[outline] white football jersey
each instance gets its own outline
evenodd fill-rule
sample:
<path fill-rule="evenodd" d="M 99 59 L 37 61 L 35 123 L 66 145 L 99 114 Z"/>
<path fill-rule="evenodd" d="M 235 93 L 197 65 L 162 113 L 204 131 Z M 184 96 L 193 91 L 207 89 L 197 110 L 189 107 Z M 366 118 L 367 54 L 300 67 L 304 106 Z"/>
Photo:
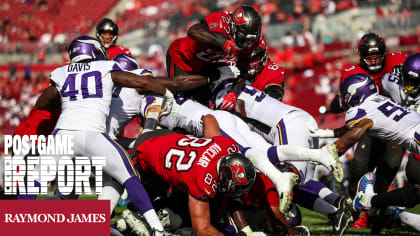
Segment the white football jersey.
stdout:
<path fill-rule="evenodd" d="M 134 88 L 120 87 L 116 87 L 112 95 L 111 106 L 109 115 L 107 121 L 107 133 L 111 138 L 115 140 L 121 133 L 124 127 L 135 117 L 140 113 L 141 106 L 144 96 L 139 94 Z M 137 69 L 129 72 L 143 76 L 147 75 L 152 76 L 152 72 L 147 69 Z"/>
<path fill-rule="evenodd" d="M 351 127 L 366 118 L 373 121 L 373 127 L 366 131 L 368 135 L 393 143 L 395 145 L 402 146 L 411 151 L 419 153 L 420 149 L 420 114 L 409 110 L 397 104 L 388 98 L 380 95 L 374 95 L 358 106 L 350 108 L 347 112 L 345 118 L 347 127 Z"/>
<path fill-rule="evenodd" d="M 300 109 L 283 103 L 258 90 L 251 86 L 246 85 L 243 89 L 238 98 L 239 99 L 244 101 L 245 107 L 246 116 L 261 122 L 271 127 L 270 133 L 265 133 L 260 131 L 257 127 L 253 127 L 253 130 L 257 132 L 265 138 L 269 142 L 273 144 L 281 145 L 286 143 L 278 142 L 280 137 L 281 140 L 281 135 L 285 136 L 285 131 L 282 123 L 279 123 L 286 115 L 292 112 L 297 111 L 304 113 L 307 113 Z M 290 131 L 288 135 L 293 135 Z M 308 113 L 307 115 L 309 118 L 310 116 Z"/>
<path fill-rule="evenodd" d="M 54 83 L 60 94 L 62 103 L 62 111 L 55 128 L 67 130 L 79 130 L 100 132 L 104 133 L 106 130 L 106 120 L 109 113 L 112 94 L 114 86 L 111 76 L 111 71 L 122 70 L 117 62 L 111 61 L 94 61 L 87 63 L 73 63 L 56 69 L 51 73 L 50 78 Z"/>
<path fill-rule="evenodd" d="M 395 102 L 405 107 L 416 104 L 420 104 L 420 96 L 414 98 L 404 93 L 404 89 L 402 85 L 401 77 L 401 73 L 386 73 L 382 78 L 382 85 L 384 94 L 389 97 Z"/>
<path fill-rule="evenodd" d="M 246 85 L 243 89 L 238 98 L 239 99 L 244 101 L 245 105 L 245 109 L 247 117 L 255 119 L 260 121 L 270 126 L 275 126 L 282 118 L 286 114 L 292 111 L 301 109 L 291 106 L 284 104 L 264 93 L 258 90 L 251 86 Z"/>

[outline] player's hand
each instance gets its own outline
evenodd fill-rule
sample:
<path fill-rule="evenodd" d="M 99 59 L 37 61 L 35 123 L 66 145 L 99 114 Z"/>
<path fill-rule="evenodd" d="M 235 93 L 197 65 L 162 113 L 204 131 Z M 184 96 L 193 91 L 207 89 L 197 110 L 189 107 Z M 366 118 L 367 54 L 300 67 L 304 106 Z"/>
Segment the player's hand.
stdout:
<path fill-rule="evenodd" d="M 326 138 L 330 138 L 334 137 L 334 131 L 329 129 L 320 129 L 311 122 L 306 122 L 306 125 L 311 134 L 308 134 L 312 137 Z"/>
<path fill-rule="evenodd" d="M 233 57 L 235 53 L 239 50 L 237 46 L 235 44 L 234 39 L 229 39 L 231 40 L 226 40 L 225 44 L 222 46 L 223 54 L 224 52 L 224 57 L 229 58 L 229 57 Z"/>
<path fill-rule="evenodd" d="M 408 107 L 409 109 L 418 113 L 420 113 L 420 105 L 416 104 L 412 105 L 411 105 Z"/>
<path fill-rule="evenodd" d="M 223 80 L 235 78 L 239 77 L 240 73 L 240 70 L 235 66 L 220 66 L 222 67 L 218 67 L 217 69 L 220 73 L 218 80 Z"/>
<path fill-rule="evenodd" d="M 343 181 L 344 175 L 344 169 L 343 165 L 339 159 L 338 157 L 338 153 L 336 145 L 333 143 L 331 143 L 321 148 L 320 158 L 318 162 L 325 166 L 328 170 L 332 171 L 333 174 L 337 182 L 341 183 Z"/>
<path fill-rule="evenodd" d="M 224 96 L 223 101 L 219 108 L 221 110 L 230 110 L 234 109 L 235 105 L 236 105 L 237 95 L 233 92 L 229 92 L 228 94 Z"/>

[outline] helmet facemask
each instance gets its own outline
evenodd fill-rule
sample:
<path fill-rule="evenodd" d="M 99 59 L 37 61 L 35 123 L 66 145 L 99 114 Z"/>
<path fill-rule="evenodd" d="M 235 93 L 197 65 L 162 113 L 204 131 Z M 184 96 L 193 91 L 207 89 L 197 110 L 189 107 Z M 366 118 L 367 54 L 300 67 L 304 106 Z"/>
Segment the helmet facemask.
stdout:
<path fill-rule="evenodd" d="M 402 84 L 404 93 L 405 93 L 411 97 L 415 98 L 419 95 L 420 91 L 420 53 L 415 53 L 406 58 L 402 66 L 402 73 L 401 71 L 402 77 Z"/>
<path fill-rule="evenodd" d="M 360 41 L 358 47 L 358 51 L 360 58 L 360 66 L 370 73 L 372 74 L 376 74 L 381 72 L 385 64 L 385 60 L 386 48 L 384 40 L 374 33 L 369 33 L 364 35 Z"/>
<path fill-rule="evenodd" d="M 110 46 L 115 45 L 118 37 L 119 30 L 117 25 L 115 22 L 108 18 L 104 18 L 98 25 L 96 28 L 96 37 L 99 39 L 107 50 Z"/>
<path fill-rule="evenodd" d="M 260 47 L 256 47 L 258 48 L 254 50 L 251 55 L 250 62 L 249 66 L 248 73 L 250 76 L 254 76 L 259 73 L 263 70 L 267 61 L 267 50 Z"/>
<path fill-rule="evenodd" d="M 412 71 L 408 71 L 408 72 L 403 71 L 402 76 L 402 84 L 404 93 L 414 98 L 418 96 L 420 85 L 420 81 L 419 74 L 416 73 Z"/>
<path fill-rule="evenodd" d="M 239 49 L 244 50 L 248 50 L 252 48 L 259 40 L 261 36 L 261 19 L 255 9 L 249 6 L 239 6 L 232 14 L 232 28 L 233 36 L 236 45 Z"/>
<path fill-rule="evenodd" d="M 378 73 L 382 70 L 384 62 L 384 55 L 382 54 L 371 54 L 369 55 L 362 58 L 364 59 L 362 59 L 367 68 L 370 73 Z"/>

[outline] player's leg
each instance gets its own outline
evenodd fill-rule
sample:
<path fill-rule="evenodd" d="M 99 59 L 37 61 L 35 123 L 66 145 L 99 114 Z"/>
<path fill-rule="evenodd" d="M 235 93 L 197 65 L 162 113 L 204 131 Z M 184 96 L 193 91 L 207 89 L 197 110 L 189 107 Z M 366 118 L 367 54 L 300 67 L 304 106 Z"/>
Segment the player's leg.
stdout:
<path fill-rule="evenodd" d="M 376 180 L 375 184 L 374 189 L 376 193 L 381 193 L 386 192 L 397 173 L 403 157 L 405 152 L 405 149 L 401 147 L 395 146 L 389 143 L 386 143 L 385 151 L 383 155 L 383 159 L 377 163 L 376 173 Z M 375 219 L 372 226 L 372 233 L 378 234 L 383 227 L 387 218 L 386 213 L 387 207 L 381 208 L 379 213 Z"/>
<path fill-rule="evenodd" d="M 376 193 L 381 193 L 386 191 L 398 172 L 398 170 L 405 152 L 404 148 L 393 145 L 389 143 L 385 143 L 386 146 L 382 161 L 378 161 L 377 166 L 376 173 L 375 171 L 376 179 L 375 187 L 374 189 Z"/>
<path fill-rule="evenodd" d="M 89 157 L 96 156 L 105 156 L 107 162 L 103 171 L 112 177 L 126 188 L 131 201 L 136 208 L 138 208 L 152 228 L 163 232 L 163 228 L 154 210 L 150 199 L 144 187 L 141 183 L 138 175 L 134 167 L 128 154 L 118 144 L 105 134 L 93 132 L 83 132 L 86 133 L 84 141 L 78 137 L 73 138 L 78 142 L 75 142 L 74 146 L 80 145 L 84 146 L 84 154 Z"/>
<path fill-rule="evenodd" d="M 124 190 L 123 186 L 116 181 L 109 175 L 105 172 L 103 175 L 103 183 L 104 185 L 102 189 L 102 193 L 98 195 L 98 200 L 110 200 L 110 213 L 112 214 L 116 206 L 117 205 L 121 195 L 124 191 Z"/>
<path fill-rule="evenodd" d="M 357 184 L 359 180 L 368 170 L 368 165 L 370 156 L 370 152 L 372 143 L 372 139 L 369 136 L 365 135 L 360 139 L 359 138 L 357 145 L 354 156 L 353 160 L 349 162 L 349 193 L 352 198 L 356 195 L 357 188 Z"/>
<path fill-rule="evenodd" d="M 284 211 L 291 202 L 291 198 L 290 194 L 294 185 L 295 185 L 298 178 L 296 174 L 292 173 L 282 173 L 273 165 L 267 157 L 267 151 L 272 146 L 263 139 L 260 135 L 250 130 L 249 126 L 239 118 L 225 111 L 216 111 L 212 113 L 219 123 L 221 133 L 225 136 L 234 139 L 238 145 L 240 151 L 245 154 L 245 156 L 251 160 L 255 167 L 272 180 L 276 187 L 281 199 L 283 199 L 280 211 Z"/>

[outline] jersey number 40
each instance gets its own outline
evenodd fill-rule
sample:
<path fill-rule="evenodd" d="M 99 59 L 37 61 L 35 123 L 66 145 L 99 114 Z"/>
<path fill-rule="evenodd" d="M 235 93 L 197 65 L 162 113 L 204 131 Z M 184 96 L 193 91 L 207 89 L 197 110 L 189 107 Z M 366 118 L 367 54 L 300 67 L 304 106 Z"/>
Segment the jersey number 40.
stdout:
<path fill-rule="evenodd" d="M 64 83 L 62 88 L 60 92 L 63 98 L 66 97 L 70 97 L 70 101 L 73 101 L 77 100 L 77 96 L 81 89 L 82 99 L 89 98 L 103 98 L 102 81 L 101 73 L 98 71 L 91 71 L 81 75 L 80 90 L 76 89 L 76 80 L 78 73 L 69 74 Z M 90 95 L 89 91 L 89 83 L 93 83 L 91 82 L 95 83 L 95 93 Z"/>

